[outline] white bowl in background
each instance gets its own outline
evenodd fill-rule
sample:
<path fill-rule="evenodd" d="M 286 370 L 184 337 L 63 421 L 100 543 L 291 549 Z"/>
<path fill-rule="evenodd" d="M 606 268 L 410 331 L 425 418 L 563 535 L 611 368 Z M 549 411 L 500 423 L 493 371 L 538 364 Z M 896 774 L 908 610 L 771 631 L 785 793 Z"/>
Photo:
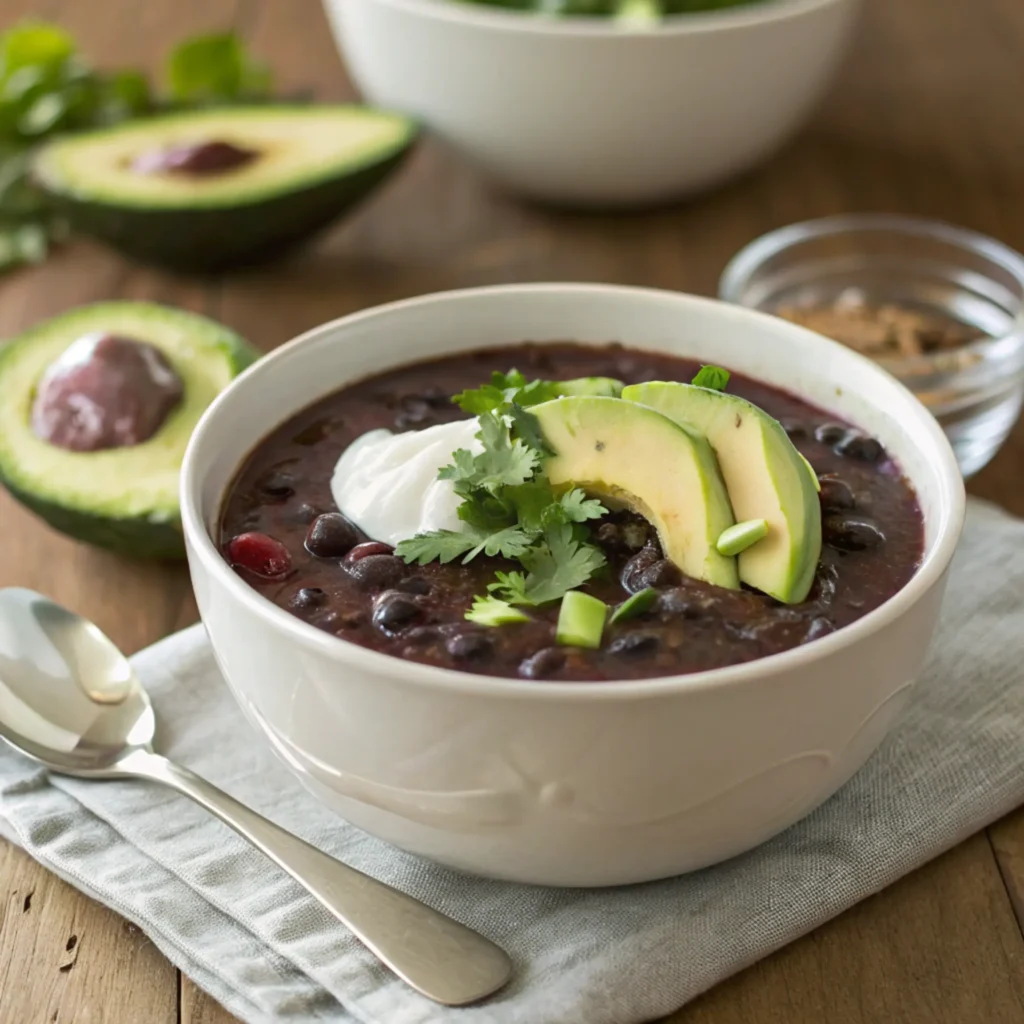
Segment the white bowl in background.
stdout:
<path fill-rule="evenodd" d="M 334 35 L 353 80 L 369 102 L 412 115 L 511 188 L 536 199 L 571 205 L 627 206 L 678 199 L 721 182 L 766 158 L 802 125 L 829 84 L 846 49 L 855 20 L 858 0 L 774 0 L 718 12 L 674 16 L 651 30 L 627 30 L 602 19 L 545 17 L 446 0 L 323 0 Z"/>
<path fill-rule="evenodd" d="M 964 488 L 953 453 L 937 422 L 905 388 L 870 361 L 787 321 L 721 302 L 673 293 L 611 285 L 505 285 L 426 296 L 357 313 L 311 331 L 256 363 L 215 400 L 192 436 L 182 472 L 182 512 L 190 566 L 201 615 L 225 678 L 248 718 L 313 794 L 351 823 L 402 848 L 470 872 L 531 883 L 586 886 L 639 882 L 697 869 L 747 850 L 803 817 L 842 785 L 873 752 L 908 699 L 929 647 L 964 512 Z M 515 342 L 560 340 L 627 345 L 713 361 L 791 391 L 871 431 L 896 456 L 917 491 L 925 519 L 926 555 L 910 584 L 878 609 L 832 635 L 773 657 L 703 673 L 631 682 L 538 683 L 478 676 L 404 661 L 330 636 L 277 607 L 248 586 L 224 561 L 214 540 L 222 501 L 243 459 L 261 438 L 296 412 L 349 383 L 421 359 Z"/>

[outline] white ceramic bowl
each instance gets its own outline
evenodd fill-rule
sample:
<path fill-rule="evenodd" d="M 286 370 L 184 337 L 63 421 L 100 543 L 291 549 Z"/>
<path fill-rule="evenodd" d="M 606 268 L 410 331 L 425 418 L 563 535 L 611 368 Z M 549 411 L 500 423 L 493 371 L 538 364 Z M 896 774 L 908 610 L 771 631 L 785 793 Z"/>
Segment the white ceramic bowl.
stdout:
<path fill-rule="evenodd" d="M 311 791 L 348 821 L 401 847 L 473 873 L 534 883 L 582 886 L 637 882 L 688 871 L 740 853 L 799 820 L 843 784 L 873 752 L 907 699 L 924 662 L 965 508 L 963 486 L 951 448 L 936 421 L 908 391 L 869 360 L 786 321 L 707 299 L 650 290 L 594 285 L 521 285 L 431 295 L 362 312 L 318 328 L 263 359 L 234 382 L 214 403 L 194 433 L 183 467 L 183 521 L 196 596 L 220 667 L 246 715 Z M 795 392 L 873 432 L 897 456 L 917 490 L 926 522 L 926 555 L 918 574 L 892 600 L 852 625 L 802 648 L 735 667 L 685 676 L 619 683 L 534 683 L 477 676 L 407 662 L 336 639 L 276 607 L 243 582 L 225 563 L 211 537 L 223 497 L 243 457 L 273 427 L 328 393 L 361 378 L 420 359 L 520 340 L 608 342 L 712 360 Z"/>
<path fill-rule="evenodd" d="M 628 31 L 600 19 L 554 19 L 446 0 L 323 0 L 334 34 L 353 79 L 368 101 L 415 116 L 509 187 L 537 199 L 572 205 L 633 205 L 672 200 L 702 190 L 749 168 L 778 148 L 808 117 L 840 63 L 855 21 L 858 0 L 775 0 L 718 12 L 675 16 L 654 29 Z"/>

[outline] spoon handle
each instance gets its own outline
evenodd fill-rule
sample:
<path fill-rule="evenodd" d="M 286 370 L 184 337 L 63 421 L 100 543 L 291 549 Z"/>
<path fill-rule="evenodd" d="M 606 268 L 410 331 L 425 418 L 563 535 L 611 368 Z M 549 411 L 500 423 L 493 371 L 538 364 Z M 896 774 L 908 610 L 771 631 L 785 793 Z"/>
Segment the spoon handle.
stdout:
<path fill-rule="evenodd" d="M 511 974 L 511 961 L 505 952 L 484 937 L 408 895 L 334 859 L 253 811 L 200 777 L 157 754 L 136 749 L 117 766 L 126 774 L 161 782 L 196 801 L 253 844 L 306 889 L 398 975 L 423 995 L 442 1004 L 455 1006 L 477 1001 L 503 987 Z"/>

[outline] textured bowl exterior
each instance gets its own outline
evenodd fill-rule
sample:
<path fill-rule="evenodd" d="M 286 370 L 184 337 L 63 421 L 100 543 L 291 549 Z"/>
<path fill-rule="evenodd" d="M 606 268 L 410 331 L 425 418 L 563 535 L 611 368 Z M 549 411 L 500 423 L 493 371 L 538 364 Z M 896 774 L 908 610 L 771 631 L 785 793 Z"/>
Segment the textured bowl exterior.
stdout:
<path fill-rule="evenodd" d="M 412 115 L 511 188 L 535 199 L 569 205 L 625 206 L 674 200 L 705 189 L 748 169 L 771 154 L 805 122 L 830 83 L 845 52 L 856 20 L 858 0 L 782 0 L 714 14 L 682 16 L 653 31 L 626 32 L 589 19 L 551 20 L 443 0 L 323 0 L 334 35 L 355 83 L 370 102 Z"/>
<path fill-rule="evenodd" d="M 197 600 L 219 664 L 244 713 L 310 790 L 350 822 L 400 847 L 463 870 L 499 878 L 550 885 L 593 886 L 639 882 L 699 868 L 747 850 L 803 817 L 841 786 L 873 752 L 906 702 L 924 663 L 963 518 L 963 486 L 951 451 L 939 427 L 916 399 L 870 362 L 793 324 L 709 300 L 650 290 L 582 285 L 527 285 L 481 289 L 424 297 L 364 312 L 319 328 L 257 364 L 216 401 L 193 437 L 183 472 L 183 522 Z M 632 345 L 718 361 L 794 391 L 873 430 L 898 457 L 918 491 L 926 522 L 926 558 L 915 579 L 892 600 L 854 625 L 797 650 L 730 669 L 634 683 L 566 684 L 497 680 L 422 666 L 362 649 L 316 630 L 265 601 L 226 566 L 209 537 L 225 490 L 251 443 L 287 416 L 352 380 L 413 360 L 520 340 L 564 339 Z"/>

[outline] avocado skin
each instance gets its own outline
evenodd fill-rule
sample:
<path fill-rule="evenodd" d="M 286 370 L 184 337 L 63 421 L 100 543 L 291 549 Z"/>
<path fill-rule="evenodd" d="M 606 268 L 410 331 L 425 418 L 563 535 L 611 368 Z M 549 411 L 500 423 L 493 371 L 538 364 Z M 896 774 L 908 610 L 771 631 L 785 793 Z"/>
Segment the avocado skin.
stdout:
<path fill-rule="evenodd" d="M 88 544 L 106 549 L 131 558 L 165 561 L 178 561 L 186 556 L 180 519 L 157 521 L 145 517 L 116 519 L 99 516 L 40 499 L 14 485 L 11 481 L 0 476 L 0 482 L 15 500 L 34 513 L 59 532 Z"/>
<path fill-rule="evenodd" d="M 65 217 L 74 230 L 104 242 L 140 262 L 184 273 L 202 274 L 256 265 L 279 259 L 330 226 L 371 193 L 402 165 L 416 143 L 412 134 L 405 147 L 381 161 L 306 188 L 241 205 L 187 209 L 151 209 L 123 206 L 83 199 L 61 191 L 43 181 L 39 182 L 54 210 Z"/>
<path fill-rule="evenodd" d="M 148 516 L 116 518 L 101 516 L 39 497 L 18 486 L 0 471 L 0 485 L 19 503 L 59 532 L 78 540 L 131 558 L 161 561 L 181 561 L 186 555 L 180 516 L 158 520 Z M 233 369 L 233 375 L 237 376 L 260 357 L 259 353 L 237 335 L 231 343 L 228 353 Z"/>

